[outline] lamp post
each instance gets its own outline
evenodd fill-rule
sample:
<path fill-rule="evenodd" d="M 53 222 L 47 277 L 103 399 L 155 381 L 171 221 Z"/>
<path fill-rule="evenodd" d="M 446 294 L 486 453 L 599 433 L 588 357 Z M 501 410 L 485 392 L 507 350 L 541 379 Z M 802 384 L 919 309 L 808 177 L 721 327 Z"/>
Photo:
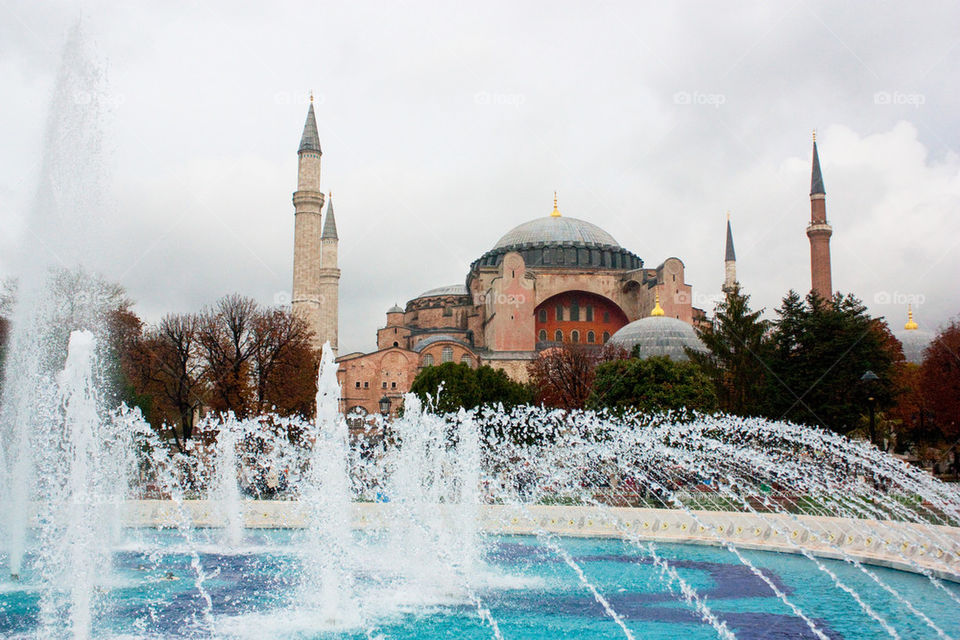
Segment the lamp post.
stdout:
<path fill-rule="evenodd" d="M 876 374 L 869 370 L 863 374 L 860 380 L 865 386 L 868 394 L 867 400 L 869 413 L 869 436 L 871 444 L 876 444 L 875 413 L 875 409 L 876 399 L 874 393 L 874 387 L 879 378 Z"/>

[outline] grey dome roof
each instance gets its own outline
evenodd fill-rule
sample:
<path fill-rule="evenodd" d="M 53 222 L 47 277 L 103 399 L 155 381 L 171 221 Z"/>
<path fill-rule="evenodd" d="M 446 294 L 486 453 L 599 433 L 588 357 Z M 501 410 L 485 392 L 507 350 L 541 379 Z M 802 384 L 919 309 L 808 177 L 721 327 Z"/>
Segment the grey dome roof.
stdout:
<path fill-rule="evenodd" d="M 920 364 L 923 359 L 924 351 L 934 339 L 934 334 L 930 332 L 917 329 L 913 330 L 908 330 L 904 329 L 896 333 L 895 336 L 901 343 L 904 355 L 906 361 L 916 364 Z"/>
<path fill-rule="evenodd" d="M 561 244 L 568 243 L 576 245 L 621 247 L 619 243 L 608 233 L 594 224 L 574 218 L 562 216 L 547 216 L 529 221 L 518 226 L 511 230 L 499 239 L 493 250 L 531 244 Z"/>
<path fill-rule="evenodd" d="M 399 306 L 400 305 L 394 304 L 387 312 L 388 314 L 395 313 L 404 313 L 404 309 Z"/>
<path fill-rule="evenodd" d="M 611 336 L 609 343 L 626 349 L 632 352 L 634 348 L 639 345 L 639 357 L 644 358 L 655 356 L 667 356 L 674 360 L 682 361 L 689 359 L 685 351 L 685 346 L 700 352 L 706 351 L 706 347 L 697 336 L 691 325 L 679 319 L 665 316 L 652 316 L 629 323 Z"/>
<path fill-rule="evenodd" d="M 462 284 L 456 284 L 435 288 L 422 293 L 414 298 L 415 299 L 437 296 L 450 295 L 469 295 L 469 292 L 466 286 Z"/>

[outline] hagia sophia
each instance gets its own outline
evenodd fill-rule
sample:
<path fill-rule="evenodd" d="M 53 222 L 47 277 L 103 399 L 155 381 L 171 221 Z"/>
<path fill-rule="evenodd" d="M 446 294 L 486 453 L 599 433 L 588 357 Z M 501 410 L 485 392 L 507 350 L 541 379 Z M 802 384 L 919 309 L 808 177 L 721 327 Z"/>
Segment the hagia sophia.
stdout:
<path fill-rule="evenodd" d="M 555 196 L 550 215 L 532 219 L 506 232 L 472 263 L 462 282 L 434 288 L 386 311 L 385 324 L 378 330 L 375 352 L 338 353 L 338 236 L 332 200 L 320 192 L 321 149 L 312 99 L 298 150 L 298 186 L 294 194 L 295 228 L 292 308 L 295 314 L 305 319 L 314 331 L 317 347 L 328 342 L 337 354 L 338 376 L 342 388 L 341 410 L 350 415 L 395 411 L 421 368 L 447 362 L 493 366 L 519 381 L 527 380 L 528 365 L 544 350 L 564 343 L 598 347 L 610 343 L 630 349 L 640 344 L 641 353 L 686 358 L 684 347 L 703 349 L 693 327 L 709 322 L 705 311 L 692 306 L 692 287 L 685 279 L 683 260 L 672 255 L 653 268 L 597 225 L 561 213 Z M 833 231 L 826 217 L 825 194 L 816 143 L 814 138 L 811 185 L 811 220 L 806 230 L 811 246 L 811 288 L 827 298 L 832 294 L 829 240 Z M 727 220 L 723 290 L 729 290 L 737 282 L 732 230 Z M 917 328 L 911 317 L 905 328 L 907 340 L 913 338 Z"/>

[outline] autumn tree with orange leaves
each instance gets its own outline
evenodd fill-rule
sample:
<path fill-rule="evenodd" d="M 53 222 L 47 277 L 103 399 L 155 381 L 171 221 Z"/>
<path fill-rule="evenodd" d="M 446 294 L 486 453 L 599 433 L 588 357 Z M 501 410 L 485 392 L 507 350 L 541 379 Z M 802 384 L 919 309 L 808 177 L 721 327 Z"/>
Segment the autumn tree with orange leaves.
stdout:
<path fill-rule="evenodd" d="M 955 320 L 936 336 L 925 352 L 924 359 L 920 367 L 920 384 L 925 404 L 931 419 L 947 442 L 952 445 L 954 473 L 960 476 L 960 320 Z"/>

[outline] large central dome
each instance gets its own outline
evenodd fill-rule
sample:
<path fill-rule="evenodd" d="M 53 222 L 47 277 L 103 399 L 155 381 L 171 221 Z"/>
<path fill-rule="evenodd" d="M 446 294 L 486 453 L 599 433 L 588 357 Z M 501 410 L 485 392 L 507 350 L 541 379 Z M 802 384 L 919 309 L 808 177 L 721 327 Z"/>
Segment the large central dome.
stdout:
<path fill-rule="evenodd" d="M 555 216 L 547 216 L 529 221 L 514 228 L 499 239 L 493 250 L 529 245 L 567 245 L 597 247 L 620 247 L 619 243 L 608 233 L 594 224 L 574 218 Z"/>

